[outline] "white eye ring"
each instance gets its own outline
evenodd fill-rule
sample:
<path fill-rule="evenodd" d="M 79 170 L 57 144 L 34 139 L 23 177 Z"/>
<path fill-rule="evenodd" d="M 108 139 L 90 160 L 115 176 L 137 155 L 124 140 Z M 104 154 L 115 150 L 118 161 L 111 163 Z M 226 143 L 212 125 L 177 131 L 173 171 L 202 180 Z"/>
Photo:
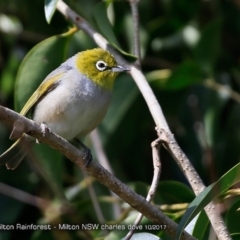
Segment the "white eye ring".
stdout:
<path fill-rule="evenodd" d="M 107 69 L 107 64 L 103 61 L 101 60 L 96 63 L 96 67 L 99 71 L 103 71 Z"/>

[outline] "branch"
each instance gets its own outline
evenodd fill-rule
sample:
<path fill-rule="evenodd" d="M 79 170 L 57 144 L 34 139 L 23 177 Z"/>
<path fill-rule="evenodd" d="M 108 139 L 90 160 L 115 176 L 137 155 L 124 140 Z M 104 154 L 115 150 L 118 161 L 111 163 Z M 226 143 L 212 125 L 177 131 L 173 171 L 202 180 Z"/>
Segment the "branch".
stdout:
<path fill-rule="evenodd" d="M 48 206 L 52 205 L 51 204 L 51 202 L 47 200 L 30 194 L 19 189 L 12 187 L 1 182 L 0 183 L 0 193 L 13 198 L 19 201 L 21 201 L 27 204 L 29 204 L 43 210 L 46 210 Z"/>
<path fill-rule="evenodd" d="M 131 8 L 133 20 L 134 30 L 134 55 L 135 55 L 138 57 L 138 61 L 137 59 L 136 63 L 139 67 L 141 64 L 141 59 L 140 44 L 139 27 L 139 21 L 138 4 L 139 0 L 129 0 Z"/>
<path fill-rule="evenodd" d="M 161 170 L 160 151 L 160 149 L 162 141 L 159 137 L 158 139 L 154 140 L 151 145 L 152 149 L 153 164 L 154 168 L 154 172 L 152 182 L 149 190 L 146 199 L 148 202 L 151 202 L 157 190 L 158 183 L 160 178 Z M 133 225 L 133 226 L 127 235 L 126 234 L 125 240 L 130 240 L 137 226 L 141 222 L 143 215 L 140 213 L 137 217 Z"/>
<path fill-rule="evenodd" d="M 97 195 L 93 187 L 92 183 L 89 183 L 88 188 L 87 186 L 89 194 L 95 211 L 98 221 L 102 224 L 106 223 L 105 222 L 105 220 L 100 204 L 97 199 Z M 87 173 L 84 171 L 83 170 L 83 175 L 86 179 L 88 177 Z"/>
<path fill-rule="evenodd" d="M 240 103 L 240 94 L 237 92 L 233 90 L 227 86 L 217 83 L 214 79 L 206 79 L 204 82 L 204 84 L 205 86 L 225 95 L 228 96 L 238 103 Z"/>
<path fill-rule="evenodd" d="M 158 129 L 163 129 L 169 138 L 170 141 L 165 142 L 166 147 L 185 175 L 194 191 L 196 195 L 200 193 L 205 187 L 202 181 L 190 161 L 181 149 L 174 138 L 171 132 L 164 116 L 161 108 L 154 94 L 145 77 L 141 71 L 134 66 L 125 61 L 108 43 L 106 39 L 94 29 L 92 27 L 86 20 L 77 14 L 71 9 L 61 0 L 58 0 L 57 7 L 58 11 L 62 13 L 65 17 L 74 23 L 78 28 L 82 30 L 90 36 L 95 42 L 99 46 L 104 49 L 111 51 L 114 55 L 118 63 L 125 65 L 131 70 L 130 73 L 132 76 L 143 96 L 148 106 L 152 116 Z M 217 210 L 211 202 L 205 210 L 217 236 L 219 240 L 231 239 L 230 235 L 219 212 Z"/>
<path fill-rule="evenodd" d="M 104 151 L 100 137 L 97 129 L 94 130 L 94 131 L 90 133 L 90 138 L 92 142 L 94 149 L 95 149 L 96 157 L 97 158 L 99 163 L 112 174 L 114 174 L 108 159 L 105 152 Z M 119 204 L 120 203 L 115 202 L 113 205 L 113 211 L 115 218 L 116 220 L 118 215 L 119 217 L 121 210 Z M 110 194 L 114 197 L 117 197 L 116 194 L 111 191 L 110 190 Z"/>
<path fill-rule="evenodd" d="M 150 204 L 141 196 L 137 194 L 115 177 L 112 175 L 97 162 L 93 160 L 86 169 L 85 169 L 90 176 L 92 176 L 108 188 L 115 193 L 126 202 L 133 208 L 140 212 L 146 217 L 156 224 L 162 225 L 166 226 L 165 232 L 171 237 L 173 238 L 177 231 L 177 224 L 167 217 L 156 207 Z M 0 106 L 0 120 L 12 127 L 16 121 L 21 122 L 23 128 L 23 132 L 37 139 L 41 142 L 47 144 L 53 148 L 57 150 L 63 154 L 71 161 L 78 165 L 79 167 L 83 168 L 85 163 L 84 157 L 84 153 L 72 145 L 66 140 L 50 131 L 47 131 L 43 137 L 41 126 L 35 122 L 7 108 Z M 181 239 L 196 239 L 188 234 L 185 231 Z"/>
<path fill-rule="evenodd" d="M 64 214 L 73 212 L 73 207 L 68 204 L 68 203 L 64 205 L 61 203 L 56 203 L 56 201 L 52 201 L 41 198 L 28 193 L 21 190 L 0 182 L 0 193 L 1 193 L 7 196 L 22 202 L 26 204 L 29 204 L 38 208 L 41 209 L 45 216 L 45 221 L 49 222 L 59 218 L 60 216 Z M 51 214 L 48 213 L 51 212 Z"/>
<path fill-rule="evenodd" d="M 98 129 L 96 129 L 89 134 L 91 140 L 96 153 L 96 156 L 101 165 L 106 169 L 112 174 L 114 174 L 113 170 L 110 164 L 105 152 L 104 151 L 101 140 L 99 134 Z"/>

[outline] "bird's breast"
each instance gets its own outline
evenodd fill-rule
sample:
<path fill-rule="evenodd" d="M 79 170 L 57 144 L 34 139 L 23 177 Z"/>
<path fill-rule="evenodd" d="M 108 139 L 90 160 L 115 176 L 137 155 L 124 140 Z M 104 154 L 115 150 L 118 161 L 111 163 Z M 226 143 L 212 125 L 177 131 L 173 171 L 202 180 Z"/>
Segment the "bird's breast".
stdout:
<path fill-rule="evenodd" d="M 71 78 L 61 80 L 60 84 L 43 98 L 36 106 L 34 112 L 33 119 L 40 123 L 44 122 L 52 131 L 68 140 L 78 137 L 84 136 L 93 130 L 101 122 L 107 111 L 111 97 L 111 92 L 100 88 L 91 81 L 83 77 L 79 79 Z"/>

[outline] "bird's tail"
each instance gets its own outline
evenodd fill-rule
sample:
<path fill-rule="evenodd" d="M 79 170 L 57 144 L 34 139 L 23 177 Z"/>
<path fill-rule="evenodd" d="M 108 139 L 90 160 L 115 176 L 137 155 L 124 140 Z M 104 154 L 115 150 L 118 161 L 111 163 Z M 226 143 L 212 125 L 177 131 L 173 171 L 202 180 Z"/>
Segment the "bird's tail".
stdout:
<path fill-rule="evenodd" d="M 26 151 L 26 143 L 28 142 L 25 135 L 24 135 L 16 141 L 11 147 L 0 156 L 0 165 L 6 164 L 7 169 L 9 169 L 14 170 L 21 162 L 25 156 L 27 152 Z"/>

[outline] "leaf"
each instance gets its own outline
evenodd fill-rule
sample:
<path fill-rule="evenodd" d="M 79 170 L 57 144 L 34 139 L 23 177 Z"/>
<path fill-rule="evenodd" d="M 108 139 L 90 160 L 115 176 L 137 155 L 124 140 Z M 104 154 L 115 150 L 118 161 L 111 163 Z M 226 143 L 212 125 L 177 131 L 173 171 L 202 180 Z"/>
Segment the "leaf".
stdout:
<path fill-rule="evenodd" d="M 180 223 L 178 227 L 177 237 L 175 238 L 180 239 L 181 234 L 186 225 L 201 211 L 203 210 L 205 206 L 211 202 L 214 198 L 218 196 L 225 191 L 230 187 L 240 181 L 240 163 L 236 165 L 219 179 L 218 181 L 209 186 L 196 197 L 189 206 Z"/>
<path fill-rule="evenodd" d="M 124 29 L 124 38 L 128 44 L 129 49 L 132 50 L 129 52 L 134 52 L 134 26 L 132 14 L 129 13 L 124 16 L 123 17 L 123 24 L 122 28 Z M 139 42 L 142 59 L 144 59 L 147 49 L 147 47 L 149 43 L 148 41 L 150 36 L 149 37 L 149 32 L 144 27 L 140 26 L 139 27 Z"/>
<path fill-rule="evenodd" d="M 2 71 L 0 84 L 0 88 L 2 92 L 5 96 L 7 96 L 13 91 L 14 81 L 16 73 L 17 70 L 20 63 L 20 61 L 18 57 L 17 56 L 16 52 L 13 51 L 9 57 L 8 61 L 5 64 L 5 66 L 3 70 Z"/>
<path fill-rule="evenodd" d="M 154 201 L 159 204 L 168 204 L 183 203 L 187 203 L 193 200 L 194 198 L 194 194 L 192 190 L 187 186 L 184 184 L 180 182 L 174 181 L 161 181 L 158 186 L 156 195 L 154 199 L 156 199 Z"/>
<path fill-rule="evenodd" d="M 44 11 L 45 9 L 45 16 L 46 20 L 48 23 L 49 25 L 51 21 L 51 20 L 56 9 L 56 7 L 58 0 L 45 0 Z"/>
<path fill-rule="evenodd" d="M 123 55 L 127 57 L 129 61 L 134 61 L 138 58 L 137 57 L 122 50 L 113 31 L 112 26 L 108 18 L 106 8 L 106 3 L 104 2 L 99 2 L 94 8 L 94 16 L 96 20 L 97 24 L 100 29 L 102 33 L 108 40 L 112 46 L 116 49 Z"/>
<path fill-rule="evenodd" d="M 61 197 L 63 191 L 63 187 L 62 184 L 64 172 L 63 165 L 63 155 L 57 151 L 44 144 L 39 144 L 41 145 L 35 145 L 34 150 L 35 153 L 39 162 L 43 168 L 44 172 L 44 176 L 42 176 L 47 183 L 51 189 L 50 191 L 54 192 L 54 194 L 56 198 Z"/>
<path fill-rule="evenodd" d="M 196 239 L 203 240 L 204 238 L 204 236 L 208 228 L 209 224 L 209 220 L 205 212 L 206 211 L 201 211 L 201 212 L 198 217 L 192 233 L 192 234 Z"/>
<path fill-rule="evenodd" d="M 107 37 L 108 41 L 118 47 L 119 47 L 119 44 L 115 35 L 113 31 L 112 26 L 108 18 L 106 8 L 106 4 L 104 1 L 99 3 L 94 7 L 94 16 L 98 25 L 98 26 L 105 37 Z"/>
<path fill-rule="evenodd" d="M 199 216 L 198 214 L 197 217 L 196 215 L 194 219 L 193 217 L 193 220 L 188 224 L 184 230 L 190 234 L 191 235 L 192 235 L 194 227 L 196 224 L 197 220 Z"/>
<path fill-rule="evenodd" d="M 240 230 L 239 225 L 240 227 L 239 221 L 236 221 L 236 219 L 240 219 L 240 209 L 239 211 L 240 205 L 240 199 L 233 204 L 227 213 L 227 227 L 230 233 L 239 233 L 240 235 Z"/>
<path fill-rule="evenodd" d="M 115 83 L 114 90 L 113 98 L 109 109 L 108 112 L 101 125 L 101 128 L 104 128 L 105 132 L 109 133 L 110 134 L 114 132 L 118 127 L 128 110 L 129 110 L 139 94 L 139 92 L 136 86 L 132 80 L 129 75 L 121 74 L 123 75 L 120 75 Z"/>
<path fill-rule="evenodd" d="M 133 62 L 137 60 L 138 58 L 134 55 L 126 52 L 121 49 L 113 43 L 112 46 L 120 53 L 124 56 L 125 56 L 126 60 L 129 62 Z"/>
<path fill-rule="evenodd" d="M 77 29 L 73 28 L 66 33 L 59 35 L 53 36 L 41 42 L 34 47 L 29 52 L 25 57 L 22 62 L 19 68 L 16 79 L 15 92 L 15 110 L 20 111 L 33 92 L 35 91 L 40 84 L 49 73 L 56 68 L 64 61 L 66 57 L 66 53 L 67 45 L 69 38 Z"/>

